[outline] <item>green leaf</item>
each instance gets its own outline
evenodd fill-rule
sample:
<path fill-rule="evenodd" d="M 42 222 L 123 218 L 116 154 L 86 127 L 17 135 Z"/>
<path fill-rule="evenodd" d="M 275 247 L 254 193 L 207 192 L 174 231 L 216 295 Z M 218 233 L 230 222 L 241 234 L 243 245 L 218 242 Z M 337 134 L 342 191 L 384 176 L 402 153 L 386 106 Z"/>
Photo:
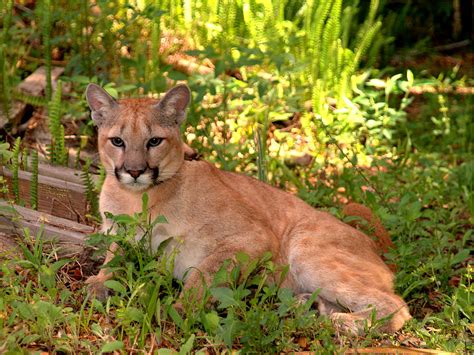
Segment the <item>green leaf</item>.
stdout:
<path fill-rule="evenodd" d="M 163 241 L 162 241 L 158 247 L 157 252 L 158 255 L 162 255 L 164 251 L 169 244 L 173 239 L 173 237 L 171 237 L 167 239 Z"/>
<path fill-rule="evenodd" d="M 202 322 L 204 326 L 207 333 L 211 335 L 214 334 L 217 329 L 219 325 L 219 320 L 220 320 L 218 315 L 216 311 L 212 311 L 209 313 L 204 314 L 202 318 Z"/>
<path fill-rule="evenodd" d="M 128 307 L 125 311 L 124 318 L 130 322 L 134 321 L 139 323 L 143 321 L 144 317 L 144 315 L 143 311 L 135 307 Z"/>
<path fill-rule="evenodd" d="M 224 341 L 226 345 L 230 348 L 232 347 L 233 341 L 240 327 L 239 321 L 233 318 L 233 317 L 230 313 L 227 318 L 224 321 L 223 332 L 222 336 Z"/>
<path fill-rule="evenodd" d="M 105 84 L 104 88 L 113 98 L 117 99 L 118 97 L 118 91 L 110 85 L 114 85 L 111 83 L 106 85 Z"/>
<path fill-rule="evenodd" d="M 190 354 L 193 347 L 195 336 L 193 333 L 186 342 L 181 348 L 179 352 L 180 355 Z"/>
<path fill-rule="evenodd" d="M 224 61 L 220 60 L 215 64 L 215 71 L 214 69 L 215 75 L 216 77 L 225 72 L 226 66 Z"/>
<path fill-rule="evenodd" d="M 421 216 L 421 202 L 417 201 L 416 201 L 406 206 L 407 218 L 410 221 L 414 221 Z"/>
<path fill-rule="evenodd" d="M 21 344 L 28 345 L 33 343 L 42 338 L 40 337 L 42 336 L 35 334 L 25 336 L 21 341 Z"/>
<path fill-rule="evenodd" d="M 468 249 L 463 249 L 454 256 L 451 261 L 451 266 L 453 266 L 459 263 L 464 262 L 468 258 L 470 254 L 470 250 Z"/>
<path fill-rule="evenodd" d="M 226 283 L 227 281 L 228 283 L 229 275 L 229 274 L 227 270 L 227 267 L 229 263 L 226 261 L 216 273 L 215 273 L 213 281 L 213 284 L 217 286 L 217 285 L 221 285 Z"/>
<path fill-rule="evenodd" d="M 411 70 L 408 69 L 407 72 L 407 80 L 410 87 L 413 86 L 414 80 L 414 76 Z"/>
<path fill-rule="evenodd" d="M 116 215 L 111 217 L 116 223 L 127 224 L 131 224 L 135 223 L 135 218 L 129 215 L 125 214 L 119 214 L 121 215 Z"/>
<path fill-rule="evenodd" d="M 158 355 L 172 355 L 176 354 L 176 351 L 171 349 L 161 348 L 162 349 L 158 349 Z"/>
<path fill-rule="evenodd" d="M 181 81 L 186 80 L 188 79 L 187 75 L 183 74 L 183 73 L 176 71 L 171 71 L 168 73 L 168 77 L 173 80 L 177 81 Z"/>
<path fill-rule="evenodd" d="M 124 343 L 121 341 L 116 340 L 109 343 L 104 344 L 100 352 L 102 353 L 113 352 L 124 348 Z"/>
<path fill-rule="evenodd" d="M 63 259 L 56 262 L 51 265 L 51 268 L 53 272 L 57 273 L 60 268 L 70 262 L 70 259 Z"/>
<path fill-rule="evenodd" d="M 238 305 L 238 303 L 234 298 L 234 293 L 231 289 L 222 287 L 218 287 L 214 288 L 211 288 L 210 293 L 211 291 L 212 296 L 217 299 L 220 303 L 218 307 L 220 309 L 225 308 L 229 308 L 227 307 Z"/>
<path fill-rule="evenodd" d="M 20 302 L 15 302 L 13 305 L 22 319 L 27 320 L 33 320 L 34 318 L 34 314 L 32 310 L 30 305 L 28 303 Z"/>
<path fill-rule="evenodd" d="M 123 294 L 127 292 L 126 288 L 119 282 L 115 280 L 108 280 L 104 282 L 104 284 L 105 286 L 113 290 L 118 293 Z"/>
<path fill-rule="evenodd" d="M 163 224 L 168 223 L 168 221 L 165 216 L 161 215 L 160 215 L 156 217 L 154 221 L 153 219 L 152 225 L 159 224 Z"/>
<path fill-rule="evenodd" d="M 176 325 L 180 328 L 184 327 L 183 326 L 183 320 L 181 316 L 179 314 L 174 307 L 170 306 L 168 310 L 168 312 L 171 318 Z"/>
<path fill-rule="evenodd" d="M 155 270 L 159 268 L 160 264 L 157 260 L 152 260 L 146 265 L 145 266 L 143 269 L 144 273 L 146 271 Z"/>
<path fill-rule="evenodd" d="M 237 262 L 242 263 L 240 264 L 245 264 L 249 262 L 250 258 L 251 257 L 247 254 L 243 252 L 238 252 L 235 257 L 236 257 Z"/>
<path fill-rule="evenodd" d="M 51 289 L 55 287 L 56 285 L 56 274 L 51 268 L 46 265 L 41 265 L 39 275 L 40 280 L 41 284 L 45 286 L 47 289 Z"/>
<path fill-rule="evenodd" d="M 147 193 L 146 192 L 142 194 L 142 208 L 143 212 L 146 212 L 148 210 L 148 206 L 149 198 Z"/>

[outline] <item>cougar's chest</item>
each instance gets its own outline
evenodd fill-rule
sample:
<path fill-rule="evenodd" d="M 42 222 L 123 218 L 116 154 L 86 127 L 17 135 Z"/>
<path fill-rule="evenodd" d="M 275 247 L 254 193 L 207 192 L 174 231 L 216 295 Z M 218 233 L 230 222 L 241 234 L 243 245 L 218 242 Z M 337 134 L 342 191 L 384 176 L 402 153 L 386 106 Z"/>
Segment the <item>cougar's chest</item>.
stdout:
<path fill-rule="evenodd" d="M 203 245 L 197 240 L 184 228 L 180 228 L 175 224 L 170 223 L 166 224 L 161 224 L 156 226 L 153 231 L 152 247 L 156 250 L 159 248 L 160 244 L 169 239 L 170 239 L 165 249 L 166 257 L 174 257 L 174 268 L 173 273 L 176 278 L 183 280 L 188 269 L 194 267 L 198 267 L 202 261 L 206 256 Z"/>

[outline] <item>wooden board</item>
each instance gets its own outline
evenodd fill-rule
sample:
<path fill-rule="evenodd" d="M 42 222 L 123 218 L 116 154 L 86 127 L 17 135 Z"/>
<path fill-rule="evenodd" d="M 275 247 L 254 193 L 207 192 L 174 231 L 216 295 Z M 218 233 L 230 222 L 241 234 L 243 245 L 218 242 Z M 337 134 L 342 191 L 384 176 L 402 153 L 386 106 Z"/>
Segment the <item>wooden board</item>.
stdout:
<path fill-rule="evenodd" d="M 22 236 L 24 228 L 28 228 L 31 235 L 36 237 L 40 236 L 46 240 L 52 240 L 56 241 L 62 255 L 81 253 L 84 249 L 85 245 L 85 238 L 90 234 L 96 232 L 93 227 L 81 224 L 65 219 L 19 206 L 15 205 L 11 206 L 4 201 L 0 201 L 0 233 L 5 237 L 0 240 L 0 250 L 5 249 L 11 249 L 15 239 L 7 236 L 17 235 Z M 11 211 L 5 212 L 6 208 Z"/>
<path fill-rule="evenodd" d="M 39 174 L 38 179 L 38 211 L 74 221 L 84 223 L 88 212 L 88 207 L 87 200 L 85 196 L 85 188 L 80 182 L 80 178 L 77 171 L 71 169 L 46 166 L 42 166 L 41 170 L 43 174 Z M 30 202 L 30 188 L 32 173 L 25 171 L 18 171 L 20 200 L 28 207 L 31 207 Z M 13 174 L 8 168 L 3 168 L 0 172 L 5 178 L 9 191 L 7 197 L 13 200 L 12 180 Z"/>

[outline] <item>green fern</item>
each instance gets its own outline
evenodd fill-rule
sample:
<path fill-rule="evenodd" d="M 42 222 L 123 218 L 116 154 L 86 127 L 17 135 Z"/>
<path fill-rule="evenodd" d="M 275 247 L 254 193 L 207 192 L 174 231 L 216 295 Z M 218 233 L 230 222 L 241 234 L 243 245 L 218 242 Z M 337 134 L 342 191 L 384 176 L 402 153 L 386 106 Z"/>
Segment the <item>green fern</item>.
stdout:
<path fill-rule="evenodd" d="M 339 97 L 343 97 L 345 96 L 350 97 L 350 87 L 349 85 L 351 76 L 352 76 L 359 65 L 360 61 L 362 57 L 369 47 L 378 31 L 380 30 L 382 23 L 379 21 L 367 30 L 362 39 L 358 48 L 356 48 L 352 61 L 348 63 L 341 75 L 341 80 Z"/>
<path fill-rule="evenodd" d="M 157 84 L 159 79 L 160 67 L 160 57 L 161 33 L 161 14 L 156 16 L 152 19 L 151 36 L 151 54 L 150 52 L 151 62 L 150 74 L 151 90 L 153 92 L 157 92 L 159 88 Z M 155 8 L 159 8 L 160 5 L 158 1 L 155 0 L 154 4 Z"/>
<path fill-rule="evenodd" d="M 32 175 L 31 174 L 30 189 L 30 205 L 32 209 L 37 210 L 38 208 L 38 156 L 38 152 L 35 150 L 32 151 L 31 169 Z"/>
<path fill-rule="evenodd" d="M 8 72 L 8 66 L 7 49 L 9 46 L 9 42 L 10 38 L 9 31 L 11 27 L 13 8 L 14 3 L 13 0 L 6 0 L 4 3 L 4 7 L 0 8 L 3 19 L 3 29 L 0 44 L 0 68 L 1 76 L 2 80 L 0 80 L 0 89 L 2 105 L 2 109 L 5 117 L 9 120 L 10 118 L 11 86 L 10 83 L 10 76 Z"/>
<path fill-rule="evenodd" d="M 44 97 L 28 95 L 19 91 L 13 90 L 12 95 L 13 98 L 17 100 L 21 101 L 29 105 L 35 106 L 38 107 L 43 107 L 48 105 L 48 100 Z"/>
<path fill-rule="evenodd" d="M 48 104 L 49 128 L 51 135 L 51 143 L 49 147 L 49 156 L 52 164 L 61 165 L 67 165 L 68 161 L 68 152 L 65 146 L 65 140 L 64 127 L 61 122 L 61 105 L 62 85 L 61 81 L 58 81 L 57 88 L 53 98 Z"/>
<path fill-rule="evenodd" d="M 92 179 L 90 172 L 91 161 L 92 160 L 88 159 L 83 167 L 81 174 L 81 179 L 86 191 L 85 190 L 86 199 L 90 209 L 90 214 L 98 219 L 100 217 L 99 212 L 99 208 L 98 191 L 94 182 Z"/>
<path fill-rule="evenodd" d="M 1 89 L 1 93 L 2 109 L 7 120 L 11 119 L 10 118 L 10 113 L 11 91 L 7 65 L 6 45 L 0 45 L 0 68 L 2 79 L 0 81 Z"/>
<path fill-rule="evenodd" d="M 41 4 L 38 8 L 40 12 L 41 33 L 43 42 L 44 50 L 44 56 L 46 71 L 46 83 L 45 94 L 47 99 L 51 99 L 52 95 L 52 84 L 51 71 L 52 67 L 51 48 L 51 17 L 52 13 L 50 0 L 42 0 Z"/>
<path fill-rule="evenodd" d="M 313 78 L 313 84 L 319 77 L 319 73 L 320 67 L 321 57 L 322 35 L 325 22 L 330 10 L 332 5 L 332 1 L 321 1 L 319 4 L 317 9 L 314 13 L 312 20 L 312 24 L 306 26 L 311 29 L 308 35 L 307 33 L 308 38 L 307 43 L 309 43 L 310 48 L 308 51 L 310 55 L 312 62 L 311 67 L 311 71 L 308 76 Z"/>
<path fill-rule="evenodd" d="M 99 178 L 96 183 L 96 191 L 100 191 L 101 190 L 106 177 L 106 171 L 105 167 L 101 164 L 99 166 Z"/>
<path fill-rule="evenodd" d="M 19 179 L 20 159 L 21 145 L 21 139 L 19 136 L 15 141 L 15 143 L 13 149 L 13 155 L 11 159 L 12 165 L 11 163 L 12 173 L 12 189 L 15 203 L 19 204 L 20 202 Z"/>
<path fill-rule="evenodd" d="M 30 155 L 28 147 L 24 147 L 21 152 L 20 155 L 21 159 L 20 164 L 20 169 L 26 171 L 28 171 L 28 165 L 29 155 Z"/>
<path fill-rule="evenodd" d="M 3 19 L 2 44 L 8 44 L 9 40 L 9 31 L 11 27 L 12 18 L 14 1 L 12 0 L 6 0 L 4 3 L 4 8 L 0 9 L 2 10 Z"/>

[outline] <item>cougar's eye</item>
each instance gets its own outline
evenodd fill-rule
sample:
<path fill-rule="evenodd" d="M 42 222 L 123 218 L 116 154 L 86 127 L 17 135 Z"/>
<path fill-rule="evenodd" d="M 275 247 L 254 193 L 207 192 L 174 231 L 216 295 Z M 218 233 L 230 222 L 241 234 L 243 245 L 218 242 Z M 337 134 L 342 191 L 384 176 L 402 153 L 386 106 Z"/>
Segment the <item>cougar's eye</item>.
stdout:
<path fill-rule="evenodd" d="M 121 138 L 117 137 L 113 137 L 111 138 L 110 139 L 112 144 L 117 147 L 124 147 L 125 143 L 124 142 Z"/>
<path fill-rule="evenodd" d="M 147 144 L 147 147 L 155 147 L 159 145 L 160 145 L 163 140 L 162 138 L 154 137 L 150 139 Z"/>

